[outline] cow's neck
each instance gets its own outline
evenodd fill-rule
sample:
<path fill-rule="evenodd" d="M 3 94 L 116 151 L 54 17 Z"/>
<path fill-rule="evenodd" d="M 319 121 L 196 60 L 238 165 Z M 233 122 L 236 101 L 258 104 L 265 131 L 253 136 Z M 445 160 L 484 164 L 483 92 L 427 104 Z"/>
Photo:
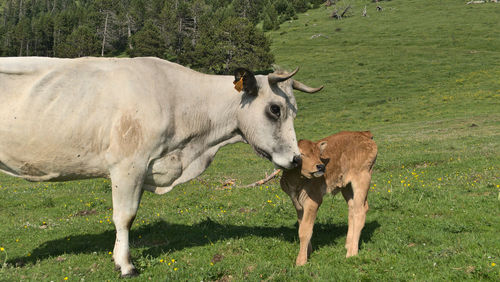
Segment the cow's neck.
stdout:
<path fill-rule="evenodd" d="M 168 152 L 150 165 L 149 176 L 146 181 L 146 190 L 161 194 L 168 192 L 175 186 L 188 181 L 200 175 L 210 164 L 218 150 L 224 145 L 245 141 L 238 128 L 237 113 L 241 104 L 241 94 L 232 89 L 232 79 L 228 77 L 213 76 L 213 81 L 206 81 L 207 75 L 203 82 L 213 86 L 208 89 L 190 89 L 183 95 L 188 95 L 189 99 L 184 99 L 182 103 L 176 104 L 175 113 L 175 126 L 172 140 L 166 140 L 169 145 Z"/>
<path fill-rule="evenodd" d="M 175 140 L 180 143 L 180 147 L 187 147 L 191 144 L 197 145 L 195 151 L 208 149 L 235 137 L 240 134 L 238 129 L 237 114 L 238 109 L 241 103 L 241 95 L 232 88 L 232 79 L 224 76 L 204 76 L 202 85 L 206 84 L 211 86 L 203 88 L 197 86 L 184 95 L 192 96 L 176 107 L 175 114 Z"/>

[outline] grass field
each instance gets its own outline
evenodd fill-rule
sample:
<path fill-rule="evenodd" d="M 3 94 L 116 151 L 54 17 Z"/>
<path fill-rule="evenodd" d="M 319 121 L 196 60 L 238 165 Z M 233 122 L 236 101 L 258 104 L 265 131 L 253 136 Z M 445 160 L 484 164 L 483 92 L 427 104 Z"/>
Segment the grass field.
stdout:
<path fill-rule="evenodd" d="M 325 85 L 323 92 L 312 95 L 296 93 L 299 109 L 295 125 L 297 137 L 316 140 L 341 130 L 371 130 L 380 149 L 369 195 L 370 209 L 362 236 L 359 256 L 346 259 L 344 245 L 347 228 L 347 209 L 342 197 L 326 197 L 318 215 L 312 240 L 314 250 L 307 265 L 301 267 L 293 266 L 298 250 L 298 241 L 295 210 L 276 180 L 256 188 L 222 187 L 226 179 L 235 179 L 237 184 L 246 184 L 257 180 L 273 170 L 272 164 L 256 156 L 248 145 L 238 144 L 223 148 L 209 169 L 198 178 L 162 196 L 145 193 L 131 235 L 132 258 L 141 275 L 131 281 L 154 280 L 288 280 L 297 281 L 320 280 L 500 280 L 500 4 L 492 3 L 465 5 L 466 1 L 398 0 L 379 2 L 384 10 L 377 12 L 372 1 L 340 1 L 340 5 L 352 4 L 352 15 L 341 20 L 330 19 L 332 8 L 311 10 L 269 34 L 273 41 L 272 49 L 280 66 L 289 69 L 301 66 L 297 79 L 312 86 Z M 94 281 L 117 280 L 120 274 L 113 271 L 111 255 L 114 239 L 111 204 L 110 181 L 101 179 L 60 183 L 32 183 L 0 175 L 0 280 Z M 368 17 L 360 16 L 366 4 Z"/>

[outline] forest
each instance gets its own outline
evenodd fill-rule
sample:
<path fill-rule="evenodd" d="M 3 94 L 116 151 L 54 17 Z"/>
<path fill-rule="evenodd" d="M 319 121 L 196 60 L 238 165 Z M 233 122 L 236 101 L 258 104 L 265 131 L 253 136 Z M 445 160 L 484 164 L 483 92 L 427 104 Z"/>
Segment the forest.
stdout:
<path fill-rule="evenodd" d="M 296 18 L 296 14 L 320 5 L 323 0 L 115 0 L 0 0 L 0 56 L 44 56 L 72 58 L 86 56 L 121 56 L 125 57 L 154 56 L 182 64 L 203 72 L 220 74 L 227 73 L 239 65 L 254 70 L 268 70 L 275 59 L 270 51 L 270 41 L 263 31 L 278 29 L 280 23 Z"/>

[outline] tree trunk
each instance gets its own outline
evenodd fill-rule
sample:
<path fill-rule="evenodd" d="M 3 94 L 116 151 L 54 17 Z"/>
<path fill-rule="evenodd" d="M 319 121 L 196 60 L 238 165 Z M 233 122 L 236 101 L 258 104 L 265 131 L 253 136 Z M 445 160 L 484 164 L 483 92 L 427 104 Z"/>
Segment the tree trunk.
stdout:
<path fill-rule="evenodd" d="M 131 23 L 129 14 L 127 12 L 126 16 L 127 20 L 128 38 L 129 49 L 133 50 L 133 47 L 130 41 L 131 33 Z"/>
<path fill-rule="evenodd" d="M 104 50 L 106 41 L 107 27 L 109 13 L 107 11 L 106 13 L 105 24 L 104 26 L 103 39 L 101 53 L 101 57 L 105 56 L 104 55 Z"/>
<path fill-rule="evenodd" d="M 22 16 L 22 12 L 23 0 L 20 0 L 19 9 L 19 20 L 21 20 Z"/>

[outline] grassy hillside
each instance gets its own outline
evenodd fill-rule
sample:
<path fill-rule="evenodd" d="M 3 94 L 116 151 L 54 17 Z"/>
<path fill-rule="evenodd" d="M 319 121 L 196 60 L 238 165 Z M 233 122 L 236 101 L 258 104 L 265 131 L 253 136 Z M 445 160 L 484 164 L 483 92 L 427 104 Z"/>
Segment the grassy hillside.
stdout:
<path fill-rule="evenodd" d="M 333 8 L 312 10 L 268 35 L 273 39 L 273 51 L 280 66 L 289 69 L 301 66 L 297 79 L 311 86 L 326 85 L 322 92 L 312 95 L 296 92 L 299 108 L 296 124 L 298 138 L 317 139 L 341 130 L 371 130 L 380 149 L 369 198 L 370 205 L 359 256 L 345 260 L 344 244 L 347 227 L 347 209 L 342 197 L 326 197 L 318 216 L 312 241 L 314 250 L 308 264 L 303 267 L 293 267 L 298 248 L 295 210 L 275 180 L 262 187 L 242 189 L 222 187 L 222 183 L 229 178 L 242 185 L 254 181 L 273 170 L 271 164 L 255 156 L 248 145 L 240 144 L 223 148 L 212 165 L 203 175 L 163 196 L 145 194 L 131 234 L 132 257 L 141 274 L 136 280 L 303 280 L 496 280 L 500 279 L 500 66 L 500 4 L 465 5 L 466 1 L 398 0 L 379 2 L 384 9 L 378 13 L 371 1 L 352 0 L 339 3 L 352 5 L 352 15 L 339 21 L 329 18 Z M 61 183 L 30 183 L 2 175 L 0 179 L 0 265 L 0 280 L 114 280 L 118 278 L 110 258 L 114 240 L 112 220 L 110 182 L 102 179 Z M 362 17 L 361 12 L 366 4 L 368 17 Z"/>

